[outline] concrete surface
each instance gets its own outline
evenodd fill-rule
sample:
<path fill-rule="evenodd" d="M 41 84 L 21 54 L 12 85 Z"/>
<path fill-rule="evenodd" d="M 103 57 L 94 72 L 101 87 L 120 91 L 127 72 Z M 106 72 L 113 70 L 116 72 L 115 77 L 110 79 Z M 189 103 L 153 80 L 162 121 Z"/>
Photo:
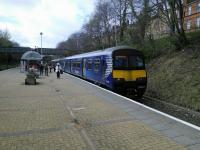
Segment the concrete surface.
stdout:
<path fill-rule="evenodd" d="M 133 103 L 126 101 L 121 98 L 109 93 L 66 74 L 61 75 L 61 79 L 57 79 L 55 73 L 51 73 L 48 77 L 42 77 L 37 80 L 37 85 L 24 85 L 25 74 L 19 73 L 19 69 L 12 69 L 0 72 L 0 150 L 76 150 L 105 150 L 158 149 L 163 150 L 176 149 L 198 149 L 200 142 L 200 132 L 167 118 L 145 109 Z"/>

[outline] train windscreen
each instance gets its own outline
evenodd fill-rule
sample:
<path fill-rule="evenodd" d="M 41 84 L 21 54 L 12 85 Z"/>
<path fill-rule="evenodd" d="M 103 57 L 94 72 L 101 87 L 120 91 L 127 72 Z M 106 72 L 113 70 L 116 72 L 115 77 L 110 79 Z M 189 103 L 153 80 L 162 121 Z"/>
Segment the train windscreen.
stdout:
<path fill-rule="evenodd" d="M 143 69 L 145 68 L 144 59 L 143 60 L 142 56 L 137 55 L 134 55 L 130 56 L 115 56 L 114 59 L 114 69 Z"/>

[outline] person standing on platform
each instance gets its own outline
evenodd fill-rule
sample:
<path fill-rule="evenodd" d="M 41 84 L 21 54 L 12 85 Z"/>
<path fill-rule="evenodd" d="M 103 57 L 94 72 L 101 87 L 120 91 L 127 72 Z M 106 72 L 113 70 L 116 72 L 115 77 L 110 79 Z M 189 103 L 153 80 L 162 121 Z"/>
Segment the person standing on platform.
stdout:
<path fill-rule="evenodd" d="M 60 75 L 61 67 L 59 63 L 57 63 L 56 67 L 55 67 L 57 75 L 57 78 L 60 78 Z"/>
<path fill-rule="evenodd" d="M 42 77 L 43 73 L 44 68 L 42 64 L 40 66 L 40 74 Z"/>
<path fill-rule="evenodd" d="M 53 67 L 55 73 L 56 70 L 56 65 L 54 63 Z"/>
<path fill-rule="evenodd" d="M 49 69 L 51 74 L 52 67 L 52 64 L 49 64 Z"/>
<path fill-rule="evenodd" d="M 48 64 L 46 62 L 45 67 L 45 75 L 48 76 Z"/>

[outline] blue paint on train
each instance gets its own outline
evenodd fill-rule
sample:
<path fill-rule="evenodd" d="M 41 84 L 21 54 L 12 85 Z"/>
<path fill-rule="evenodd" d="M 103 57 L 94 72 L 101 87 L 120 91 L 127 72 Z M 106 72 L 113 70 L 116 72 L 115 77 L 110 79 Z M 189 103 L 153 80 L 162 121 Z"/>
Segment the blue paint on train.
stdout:
<path fill-rule="evenodd" d="M 129 47 L 125 46 L 121 46 L 117 47 L 109 48 L 107 49 L 93 52 L 76 55 L 57 60 L 61 65 L 62 69 L 63 68 L 64 72 L 72 74 L 80 77 L 94 82 L 103 85 L 112 90 L 116 89 L 115 88 L 114 86 L 117 79 L 113 79 L 113 74 L 112 76 L 113 69 L 114 63 L 113 65 L 114 59 L 114 57 L 119 55 L 140 55 L 143 57 L 141 52 Z M 145 81 L 127 81 L 128 87 L 130 84 L 136 84 L 133 86 L 131 85 L 131 87 L 138 88 L 137 87 L 140 82 L 146 86 L 146 83 L 147 85 L 146 79 L 141 79 Z M 133 70 L 135 69 L 125 68 L 122 68 L 118 70 Z M 143 89 L 141 93 L 142 96 L 145 90 L 145 89 Z M 126 86 L 126 81 L 123 81 L 125 82 L 121 84 Z M 145 69 L 143 66 L 143 70 Z"/>
<path fill-rule="evenodd" d="M 71 57 L 67 57 L 63 59 L 60 59 L 59 62 L 64 70 L 64 72 L 72 74 L 77 76 L 82 77 L 85 79 L 93 81 L 93 82 L 101 84 L 106 86 L 112 89 L 112 59 L 111 55 L 99 55 L 97 56 L 86 57 L 80 58 L 76 57 L 76 58 Z"/>

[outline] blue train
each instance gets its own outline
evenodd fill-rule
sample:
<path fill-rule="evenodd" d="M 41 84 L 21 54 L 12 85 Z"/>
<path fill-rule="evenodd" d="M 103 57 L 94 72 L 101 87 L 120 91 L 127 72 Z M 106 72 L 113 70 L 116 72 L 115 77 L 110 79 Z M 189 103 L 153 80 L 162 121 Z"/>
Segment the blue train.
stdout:
<path fill-rule="evenodd" d="M 139 98 L 143 95 L 146 89 L 147 83 L 147 73 L 145 69 L 145 64 L 144 57 L 141 51 L 139 51 L 130 47 L 124 46 L 120 46 L 116 47 L 108 48 L 107 49 L 91 52 L 72 56 L 57 60 L 55 61 L 60 63 L 64 71 L 71 74 L 93 82 L 100 85 L 104 86 L 114 91 L 120 92 L 122 91 L 130 93 L 135 96 Z"/>

